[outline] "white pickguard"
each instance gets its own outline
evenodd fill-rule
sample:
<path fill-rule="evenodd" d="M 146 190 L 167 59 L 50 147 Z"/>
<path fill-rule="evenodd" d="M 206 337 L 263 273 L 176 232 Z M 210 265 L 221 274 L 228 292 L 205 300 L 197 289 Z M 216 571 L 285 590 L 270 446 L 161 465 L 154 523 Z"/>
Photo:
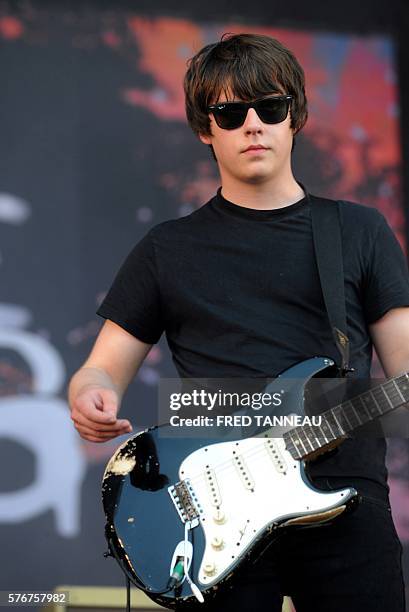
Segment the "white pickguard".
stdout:
<path fill-rule="evenodd" d="M 206 546 L 199 573 L 199 582 L 203 585 L 210 586 L 228 572 L 238 559 L 267 528 L 275 523 L 283 524 L 288 519 L 330 510 L 342 505 L 356 493 L 352 487 L 335 492 L 321 492 L 312 488 L 311 484 L 303 479 L 304 470 L 299 461 L 295 461 L 286 449 L 283 438 L 255 438 L 220 443 L 201 448 L 187 457 L 181 465 L 179 475 L 181 480 L 188 479 L 196 497 L 195 504 L 200 507 L 200 520 L 205 536 Z"/>

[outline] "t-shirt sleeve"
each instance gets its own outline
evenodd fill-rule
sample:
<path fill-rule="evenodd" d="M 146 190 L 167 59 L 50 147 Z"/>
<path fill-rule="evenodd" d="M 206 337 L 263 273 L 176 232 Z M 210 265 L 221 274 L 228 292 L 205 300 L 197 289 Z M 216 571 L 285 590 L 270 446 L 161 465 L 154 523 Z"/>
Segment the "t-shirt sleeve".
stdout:
<path fill-rule="evenodd" d="M 367 324 L 374 323 L 391 309 L 396 307 L 409 306 L 409 278 L 407 262 L 398 241 L 383 215 L 379 214 L 379 221 L 370 252 L 367 267 L 367 272 L 364 287 L 364 302 Z"/>
<path fill-rule="evenodd" d="M 97 314 L 114 322 L 143 342 L 151 344 L 157 343 L 163 331 L 163 325 L 160 292 L 153 240 L 151 233 L 148 233 L 133 249 L 127 257 L 118 272 L 106 296 L 98 309 Z"/>

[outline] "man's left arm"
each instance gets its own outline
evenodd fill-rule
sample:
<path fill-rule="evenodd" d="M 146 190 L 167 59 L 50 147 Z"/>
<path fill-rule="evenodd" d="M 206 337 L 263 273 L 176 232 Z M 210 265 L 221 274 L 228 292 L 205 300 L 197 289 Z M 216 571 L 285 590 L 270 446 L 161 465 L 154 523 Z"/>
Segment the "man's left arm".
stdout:
<path fill-rule="evenodd" d="M 371 337 L 377 354 L 386 376 L 390 377 L 409 372 L 409 306 L 404 307 L 393 308 L 374 323 L 369 326 Z"/>

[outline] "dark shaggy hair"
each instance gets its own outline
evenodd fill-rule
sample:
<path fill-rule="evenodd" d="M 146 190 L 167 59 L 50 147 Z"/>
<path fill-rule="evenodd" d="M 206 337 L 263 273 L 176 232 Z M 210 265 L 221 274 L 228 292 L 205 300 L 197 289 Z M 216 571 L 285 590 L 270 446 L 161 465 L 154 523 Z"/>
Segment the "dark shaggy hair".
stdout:
<path fill-rule="evenodd" d="M 235 35 L 231 34 L 223 35 L 220 42 L 207 45 L 188 61 L 188 67 L 184 80 L 185 101 L 186 113 L 189 124 L 195 134 L 211 135 L 209 115 L 206 108 L 211 104 L 216 102 L 223 91 L 226 95 L 228 88 L 237 97 L 246 101 L 276 92 L 294 95 L 291 105 L 291 126 L 297 133 L 305 124 L 308 116 L 304 72 L 293 53 L 275 39 L 269 36 L 243 33 Z"/>

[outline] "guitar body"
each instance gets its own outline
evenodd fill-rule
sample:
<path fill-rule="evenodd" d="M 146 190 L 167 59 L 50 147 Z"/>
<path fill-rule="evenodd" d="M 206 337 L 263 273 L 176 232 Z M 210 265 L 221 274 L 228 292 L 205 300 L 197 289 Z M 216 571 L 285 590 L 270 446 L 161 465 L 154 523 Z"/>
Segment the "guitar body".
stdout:
<path fill-rule="evenodd" d="M 165 593 L 176 548 L 185 538 L 185 521 L 189 520 L 192 527 L 188 535 L 193 546 L 189 573 L 191 578 L 206 599 L 213 597 L 218 589 L 234 578 L 235 570 L 248 560 L 255 558 L 281 528 L 305 525 L 316 525 L 331 520 L 358 502 L 357 492 L 352 488 L 328 492 L 318 491 L 306 476 L 304 461 L 295 460 L 287 449 L 284 438 L 270 438 L 268 434 L 231 441 L 191 438 L 176 439 L 168 432 L 172 427 L 165 425 L 147 430 L 131 438 L 120 447 L 109 462 L 103 480 L 103 502 L 107 520 L 106 533 L 110 549 L 130 579 L 159 604 L 169 607 L 191 601 L 194 596 L 186 579 L 177 588 Z M 304 387 L 312 376 L 328 368 L 329 359 L 313 358 L 293 367 L 269 385 L 269 392 L 282 389 L 285 379 L 297 381 L 291 388 L 292 412 L 302 414 L 304 398 Z"/>

